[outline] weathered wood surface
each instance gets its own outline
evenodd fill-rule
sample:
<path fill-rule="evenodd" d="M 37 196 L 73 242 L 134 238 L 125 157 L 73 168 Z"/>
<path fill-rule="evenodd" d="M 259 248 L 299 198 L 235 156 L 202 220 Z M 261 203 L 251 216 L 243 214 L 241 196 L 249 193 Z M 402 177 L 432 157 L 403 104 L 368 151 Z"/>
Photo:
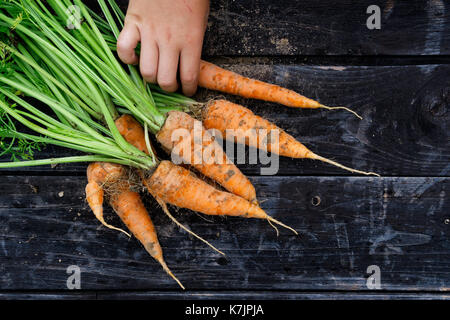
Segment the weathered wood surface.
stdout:
<path fill-rule="evenodd" d="M 306 145 L 315 152 L 354 167 L 388 176 L 448 176 L 450 168 L 450 141 L 449 137 L 450 123 L 450 69 L 449 65 L 391 66 L 326 66 L 272 65 L 240 63 L 233 60 L 229 64 L 221 63 L 226 67 L 249 76 L 279 84 L 295 90 L 329 105 L 348 105 L 364 117 L 361 121 L 346 111 L 302 110 L 289 108 L 275 104 L 228 96 L 230 100 L 238 102 L 249 107 L 256 113 L 272 120 Z M 281 158 L 279 175 L 348 175 L 349 173 L 331 166 L 308 160 Z M 69 164 L 40 168 L 25 168 L 9 170 L 13 172 L 55 174 L 58 172 L 83 174 L 86 164 Z M 49 147 L 36 157 L 42 158 L 62 156 L 76 153 L 53 147 Z M 243 164 L 239 167 L 247 174 L 258 175 L 260 170 L 258 165 Z M 197 96 L 198 101 L 206 101 L 211 97 L 218 96 L 216 92 L 201 90 Z"/>
<path fill-rule="evenodd" d="M 263 207 L 271 215 L 298 230 L 302 236 L 298 237 L 283 229 L 279 237 L 266 221 L 234 218 L 206 217 L 184 210 L 177 213 L 176 218 L 226 253 L 226 259 L 177 228 L 152 201 L 148 200 L 147 205 L 157 227 L 167 262 L 189 290 L 314 290 L 369 291 L 366 285 L 368 265 L 378 265 L 381 270 L 381 290 L 416 292 L 424 291 L 445 293 L 450 289 L 449 220 L 449 178 L 440 177 L 405 178 L 329 177 L 252 177 Z M 148 255 L 138 242 L 115 231 L 107 230 L 98 223 L 83 200 L 83 188 L 86 178 L 69 176 L 53 177 L 28 177 L 4 176 L 0 182 L 0 289 L 5 290 L 65 290 L 67 277 L 66 268 L 70 265 L 78 265 L 82 270 L 81 289 L 102 290 L 177 290 L 177 286 Z M 120 220 L 108 209 L 108 222 L 121 226 Z"/>
<path fill-rule="evenodd" d="M 162 303 L 157 300 L 164 300 L 165 303 L 175 300 L 186 300 L 190 302 L 192 300 L 198 300 L 205 301 L 212 300 L 216 301 L 221 300 L 248 301 L 249 304 L 257 303 L 264 301 L 264 306 L 266 306 L 268 300 L 274 300 L 278 305 L 278 310 L 284 310 L 282 303 L 288 304 L 301 300 L 400 300 L 450 300 L 450 295 L 443 293 L 425 293 L 419 294 L 412 292 L 403 292 L 394 294 L 390 293 L 372 292 L 336 292 L 331 291 L 309 292 L 281 291 L 265 291 L 267 292 L 253 291 L 185 291 L 181 295 L 179 291 L 160 291 L 156 290 L 148 291 L 102 291 L 67 291 L 63 292 L 59 291 L 55 292 L 50 291 L 30 292 L 29 293 L 17 292 L 0 293 L 0 300 L 106 300 L 111 301 L 146 300 L 146 307 L 149 307 L 148 300 L 158 301 L 155 303 Z M 183 313 L 184 307 L 183 310 L 175 309 L 174 314 L 178 316 Z M 179 303 L 175 307 L 180 308 Z"/>
<path fill-rule="evenodd" d="M 299 1 L 291 0 L 241 0 L 237 1 L 221 0 L 211 2 L 211 10 L 203 53 L 210 56 L 215 55 L 342 55 L 442 55 L 450 53 L 450 28 L 449 3 L 444 0 L 416 0 L 410 1 L 388 0 L 372 0 L 354 1 L 350 0 L 328 1 L 306 0 Z M 378 5 L 381 10 L 381 30 L 369 30 L 365 24 L 370 15 L 366 13 L 370 5 Z M 125 9 L 128 1 L 120 0 Z"/>
<path fill-rule="evenodd" d="M 353 1 L 349 0 L 331 1 L 320 1 L 312 0 L 300 1 L 283 0 L 279 1 L 263 0 L 225 1 L 211 1 L 212 8 L 204 52 L 209 55 L 338 55 L 408 54 L 431 55 L 450 54 L 450 29 L 449 2 L 442 0 L 431 1 L 423 0 L 406 1 L 390 0 L 374 0 Z M 381 10 L 381 30 L 369 30 L 365 24 L 369 16 L 366 12 L 369 5 L 378 5 Z"/>
<path fill-rule="evenodd" d="M 0 171 L 0 299 L 240 299 L 449 299 L 450 277 L 449 233 L 450 229 L 449 187 L 450 153 L 449 125 L 450 85 L 449 71 L 450 37 L 449 4 L 444 0 L 386 1 L 284 1 L 256 0 L 230 1 L 211 1 L 211 13 L 204 44 L 204 57 L 243 74 L 288 87 L 326 104 L 350 106 L 365 117 L 361 121 L 344 112 L 294 110 L 273 104 L 229 97 L 274 121 L 319 154 L 361 169 L 378 171 L 384 178 L 357 177 L 330 166 L 307 160 L 280 159 L 279 176 L 258 176 L 260 165 L 238 165 L 254 183 L 268 213 L 297 229 L 301 234 L 300 239 L 283 230 L 279 238 L 265 221 L 211 218 L 180 209 L 175 217 L 227 253 L 226 260 L 173 225 L 150 198 L 146 203 L 157 226 L 167 262 L 190 291 L 181 292 L 177 286 L 145 252 L 138 242 L 99 225 L 84 201 L 85 164 L 60 165 L 56 167 L 28 168 Z M 369 30 L 365 27 L 367 6 L 378 4 L 382 10 L 382 30 Z M 66 267 L 74 264 L 80 266 L 82 291 L 68 291 Z M 368 265 L 378 265 L 381 270 L 381 291 L 369 290 L 366 285 Z M 48 146 L 37 158 L 73 155 L 68 151 Z M 196 98 L 202 102 L 215 94 L 201 89 Z M 121 226 L 119 219 L 108 209 L 108 222 Z"/>

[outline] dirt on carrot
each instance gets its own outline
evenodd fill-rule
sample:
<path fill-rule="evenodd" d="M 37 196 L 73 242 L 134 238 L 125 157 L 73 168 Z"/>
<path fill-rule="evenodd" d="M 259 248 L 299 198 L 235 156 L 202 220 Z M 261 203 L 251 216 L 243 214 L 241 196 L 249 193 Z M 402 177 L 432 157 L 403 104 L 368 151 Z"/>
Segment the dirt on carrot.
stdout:
<path fill-rule="evenodd" d="M 362 119 L 356 112 L 346 107 L 330 107 L 322 104 L 312 99 L 306 97 L 292 90 L 273 84 L 268 83 L 254 79 L 248 78 L 234 72 L 222 68 L 214 64 L 202 60 L 200 65 L 199 82 L 199 86 L 209 89 L 243 97 L 278 103 L 289 107 L 300 108 L 310 108 L 312 109 L 323 108 L 331 110 L 336 109 L 342 109 L 350 112 L 359 118 Z"/>
<path fill-rule="evenodd" d="M 126 169 L 121 165 L 110 163 L 100 162 L 90 163 L 87 169 L 87 173 L 88 183 L 85 190 L 86 194 L 86 199 L 91 209 L 96 217 L 102 224 L 108 228 L 120 231 L 124 233 L 128 236 L 131 235 L 122 229 L 113 226 L 109 224 L 104 220 L 103 209 L 103 205 L 105 194 L 105 188 L 110 188 L 121 184 L 126 176 Z"/>
<path fill-rule="evenodd" d="M 146 250 L 154 259 L 158 261 L 165 271 L 184 289 L 184 287 L 181 283 L 174 275 L 168 267 L 163 258 L 162 249 L 159 243 L 154 225 L 144 205 L 138 192 L 134 191 L 136 186 L 125 167 L 116 164 L 101 162 L 96 162 L 89 165 L 87 171 L 88 183 L 86 187 L 86 198 L 90 207 L 99 221 L 108 228 L 120 231 L 130 236 L 127 232 L 121 229 L 110 225 L 105 222 L 103 215 L 103 202 L 106 193 L 111 206 L 133 235 L 139 240 Z M 104 191 L 107 187 L 107 192 Z"/>
<path fill-rule="evenodd" d="M 379 175 L 373 172 L 367 172 L 347 167 L 336 162 L 318 155 L 314 153 L 293 137 L 271 122 L 256 115 L 249 109 L 237 104 L 224 100 L 214 100 L 203 108 L 202 116 L 204 128 L 219 130 L 226 139 L 228 130 L 233 130 L 234 134 L 233 138 L 239 143 L 243 143 L 258 148 L 264 147 L 267 151 L 274 152 L 282 156 L 294 158 L 305 158 L 323 161 L 348 171 L 366 175 Z M 272 134 L 274 131 L 279 139 L 274 139 Z"/>
<path fill-rule="evenodd" d="M 223 149 L 216 141 L 212 135 L 203 126 L 201 122 L 195 119 L 186 113 L 179 111 L 170 111 L 164 125 L 157 135 L 157 139 L 164 148 L 172 152 L 176 157 L 180 157 L 184 163 L 188 163 L 202 174 L 215 181 L 227 190 L 232 193 L 242 197 L 253 203 L 257 203 L 255 188 L 249 180 L 227 156 Z"/>
<path fill-rule="evenodd" d="M 195 119 L 186 113 L 179 111 L 170 111 L 164 125 L 157 135 L 157 140 L 167 152 L 175 152 L 175 156 L 180 157 L 183 164 L 189 164 L 209 179 L 216 182 L 227 190 L 252 202 L 257 203 L 255 188 L 248 179 L 227 156 L 220 145 L 216 142 L 209 132 L 202 126 L 201 122 Z M 131 115 L 123 115 L 115 121 L 115 123 L 119 131 L 128 142 L 148 154 L 148 150 L 145 141 L 145 135 L 142 127 Z M 201 132 L 196 135 L 195 128 L 200 128 Z M 177 129 L 180 134 L 177 136 L 177 140 L 173 140 L 177 133 Z M 200 146 L 200 152 L 196 149 Z"/>
<path fill-rule="evenodd" d="M 247 200 L 231 193 L 218 190 L 195 176 L 192 172 L 179 166 L 175 165 L 169 161 L 162 161 L 156 170 L 150 177 L 143 179 L 144 184 L 151 194 L 167 203 L 209 215 L 216 215 L 237 216 L 247 218 L 253 218 L 264 219 L 282 226 L 292 231 L 297 234 L 295 230 L 268 215 L 257 205 L 251 203 Z"/>
<path fill-rule="evenodd" d="M 153 223 L 140 197 L 139 193 L 131 190 L 131 186 L 127 183 L 123 183 L 121 186 L 122 190 L 111 196 L 110 203 L 114 210 L 134 236 L 139 240 L 146 250 L 154 259 L 158 261 L 165 271 L 179 284 L 181 288 L 185 289 L 181 282 L 178 280 L 168 267 L 163 257 L 162 249 L 157 237 L 157 234 Z"/>
<path fill-rule="evenodd" d="M 275 223 L 293 231 L 297 235 L 296 231 L 268 215 L 257 205 L 240 196 L 227 192 L 219 190 L 199 178 L 192 172 L 180 166 L 174 164 L 169 161 L 161 161 L 157 168 L 152 172 L 141 172 L 141 179 L 143 184 L 147 189 L 150 194 L 162 204 L 168 203 L 181 208 L 185 208 L 205 214 L 210 215 L 222 215 L 266 219 L 271 223 Z M 192 123 L 193 118 L 182 116 L 182 120 L 188 123 Z M 133 126 L 135 130 L 142 127 L 137 123 Z M 134 145 L 137 142 L 130 139 L 129 142 Z M 125 129 L 131 126 L 124 126 Z"/>

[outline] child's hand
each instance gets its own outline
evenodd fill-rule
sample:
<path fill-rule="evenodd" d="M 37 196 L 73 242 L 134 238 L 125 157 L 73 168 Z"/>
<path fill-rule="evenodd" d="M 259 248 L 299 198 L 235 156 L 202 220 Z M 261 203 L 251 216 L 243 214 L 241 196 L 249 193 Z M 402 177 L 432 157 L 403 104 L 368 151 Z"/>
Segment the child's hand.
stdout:
<path fill-rule="evenodd" d="M 209 11 L 209 0 L 130 0 L 125 20 L 124 28 L 120 34 L 117 45 L 117 51 L 120 58 L 125 64 L 140 64 L 140 71 L 145 80 L 152 83 L 158 83 L 162 89 L 172 92 L 178 89 L 177 74 L 178 64 L 180 68 L 180 76 L 183 93 L 187 95 L 192 95 L 196 92 L 203 39 Z M 135 49 L 139 41 L 141 44 L 140 58 L 136 55 Z"/>

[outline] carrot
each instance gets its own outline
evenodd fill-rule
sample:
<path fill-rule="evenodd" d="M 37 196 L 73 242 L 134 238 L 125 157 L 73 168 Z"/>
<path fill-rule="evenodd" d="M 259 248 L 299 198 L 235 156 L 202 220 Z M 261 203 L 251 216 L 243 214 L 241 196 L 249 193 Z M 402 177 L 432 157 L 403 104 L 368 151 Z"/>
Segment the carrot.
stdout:
<path fill-rule="evenodd" d="M 115 124 L 118 129 L 119 133 L 124 137 L 126 141 L 147 154 L 149 153 L 146 142 L 145 136 L 145 132 L 140 124 L 135 118 L 128 114 L 124 114 L 115 120 Z"/>
<path fill-rule="evenodd" d="M 316 154 L 311 151 L 293 137 L 272 123 L 256 115 L 249 109 L 225 100 L 215 100 L 204 107 L 202 114 L 203 124 L 206 128 L 219 130 L 226 138 L 226 131 L 232 129 L 237 141 L 260 149 L 262 145 L 267 145 L 267 151 L 274 152 L 282 156 L 294 158 L 307 158 L 322 161 L 352 172 L 368 175 L 374 175 L 378 176 L 378 174 L 371 172 L 366 172 L 350 168 Z M 271 130 L 276 130 L 279 136 L 278 141 L 271 141 Z M 256 139 L 250 139 L 248 137 L 249 132 L 256 132 Z M 265 132 L 261 131 L 263 128 Z"/>
<path fill-rule="evenodd" d="M 122 115 L 122 116 L 115 120 L 115 124 L 118 129 L 119 133 L 124 137 L 126 141 L 145 153 L 149 154 L 145 137 L 145 133 L 140 123 L 131 116 L 127 114 Z M 166 203 L 153 194 L 152 195 L 157 201 L 160 205 L 166 215 L 176 224 L 185 231 L 198 239 L 206 244 L 214 250 L 220 254 L 225 255 L 222 251 L 219 250 L 207 241 L 198 235 L 187 228 L 175 219 L 170 213 L 167 207 Z M 153 147 L 150 143 L 150 146 L 154 152 Z"/>
<path fill-rule="evenodd" d="M 174 275 L 168 267 L 164 260 L 161 246 L 158 240 L 156 231 L 153 223 L 138 193 L 130 190 L 130 185 L 127 183 L 122 184 L 120 192 L 112 195 L 110 202 L 115 211 L 124 223 L 133 234 L 142 244 L 146 250 L 154 259 L 158 261 L 165 271 L 179 284 L 181 288 L 185 289 L 181 283 Z"/>
<path fill-rule="evenodd" d="M 143 182 L 151 194 L 167 203 L 209 215 L 222 215 L 264 219 L 282 226 L 298 234 L 295 230 L 268 215 L 257 205 L 251 203 L 243 198 L 228 192 L 218 190 L 197 177 L 190 171 L 174 164 L 169 161 L 162 161 L 152 175 L 148 178 L 144 178 Z"/>
<path fill-rule="evenodd" d="M 228 70 L 226 70 L 214 64 L 201 60 L 198 84 L 202 87 L 244 97 L 278 103 L 289 107 L 300 108 L 309 108 L 314 109 L 318 108 L 333 109 L 343 109 L 352 113 L 362 119 L 357 113 L 345 107 L 331 107 L 323 105 L 318 102 L 286 88 L 253 79 L 248 78 Z"/>
<path fill-rule="evenodd" d="M 131 186 L 127 179 L 126 169 L 123 166 L 116 164 L 101 162 L 96 162 L 89 165 L 87 170 L 88 182 L 86 189 L 86 198 L 97 219 L 109 228 L 121 231 L 130 236 L 128 233 L 121 229 L 111 226 L 104 221 L 103 214 L 103 210 L 104 186 L 112 186 L 114 189 L 110 197 L 110 203 L 112 207 L 124 223 L 133 234 L 143 245 L 146 250 L 153 258 L 157 260 L 166 272 L 184 289 L 183 285 L 173 274 L 168 267 L 163 258 L 162 252 L 153 223 L 138 193 L 131 190 Z"/>
<path fill-rule="evenodd" d="M 252 202 L 257 203 L 255 188 L 248 179 L 228 158 L 218 143 L 213 141 L 209 133 L 203 127 L 202 134 L 202 148 L 213 150 L 214 156 L 218 161 L 211 162 L 206 159 L 200 158 L 201 162 L 195 161 L 194 128 L 195 123 L 202 129 L 201 122 L 195 119 L 183 112 L 175 111 L 170 111 L 164 125 L 157 135 L 157 139 L 168 152 L 172 151 L 175 147 L 179 147 L 185 143 L 191 143 L 191 145 L 186 147 L 190 150 L 190 158 L 186 154 L 182 155 L 184 161 L 190 164 L 201 173 L 217 182 L 230 192 L 240 196 Z M 121 134 L 128 142 L 147 154 L 148 152 L 145 141 L 145 135 L 142 127 L 131 115 L 123 115 L 115 121 L 116 126 Z M 176 129 L 186 129 L 190 134 L 190 138 L 186 137 L 175 142 L 172 141 L 172 135 Z"/>
<path fill-rule="evenodd" d="M 150 177 L 145 177 L 145 174 L 141 172 L 141 178 L 144 185 L 148 191 L 161 205 L 167 214 L 166 203 L 200 212 L 209 215 L 224 215 L 266 219 L 271 223 L 275 223 L 293 231 L 294 233 L 298 234 L 296 231 L 268 215 L 257 205 L 248 201 L 244 198 L 234 194 L 220 191 L 197 177 L 190 171 L 174 164 L 169 161 L 162 161 Z M 134 130 L 142 129 L 139 123 L 131 121 L 127 119 L 128 126 L 121 126 L 120 123 L 125 120 L 119 118 L 116 122 L 116 126 L 121 130 L 131 128 Z M 128 142 L 136 146 L 138 145 L 137 140 L 131 138 L 122 130 L 121 134 L 129 138 Z M 203 241 L 212 247 L 209 243 L 200 238 Z M 223 253 L 213 247 L 218 252 Z M 174 218 L 169 215 L 170 219 Z"/>
<path fill-rule="evenodd" d="M 130 237 L 130 234 L 123 230 L 115 227 L 109 224 L 104 220 L 103 213 L 103 207 L 104 191 L 103 187 L 105 183 L 112 184 L 117 183 L 120 178 L 125 174 L 125 170 L 123 166 L 116 164 L 101 162 L 95 162 L 88 165 L 87 171 L 88 183 L 85 190 L 86 194 L 86 199 L 95 216 L 102 224 L 108 228 L 120 231 Z"/>
<path fill-rule="evenodd" d="M 165 149 L 175 152 L 177 156 L 181 156 L 183 160 L 189 164 L 204 175 L 212 179 L 217 182 L 227 190 L 232 193 L 238 195 L 251 202 L 257 203 L 255 188 L 248 179 L 227 156 L 219 144 L 214 140 L 209 132 L 203 128 L 201 122 L 193 118 L 186 113 L 179 111 L 170 111 L 164 125 L 157 135 L 157 139 Z M 185 129 L 189 136 L 180 136 L 174 142 L 174 133 L 179 129 Z M 195 128 L 201 129 L 201 136 L 195 132 Z M 196 149 L 201 146 L 200 154 Z M 201 141 L 196 140 L 201 139 Z"/>

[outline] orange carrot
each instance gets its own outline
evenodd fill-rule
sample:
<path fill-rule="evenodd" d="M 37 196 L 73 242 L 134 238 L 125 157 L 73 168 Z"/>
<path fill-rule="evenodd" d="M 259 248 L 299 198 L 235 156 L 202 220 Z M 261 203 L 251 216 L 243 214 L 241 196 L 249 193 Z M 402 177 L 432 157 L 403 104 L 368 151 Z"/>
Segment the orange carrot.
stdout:
<path fill-rule="evenodd" d="M 282 104 L 289 107 L 306 108 L 344 109 L 354 114 L 361 119 L 362 119 L 357 113 L 345 107 L 330 107 L 323 105 L 318 102 L 286 88 L 253 79 L 248 78 L 228 70 L 226 70 L 214 64 L 202 60 L 200 65 L 199 82 L 199 86 L 209 89 L 240 96 L 247 98 L 257 99 Z"/>
<path fill-rule="evenodd" d="M 273 222 L 291 230 L 297 234 L 296 231 L 268 215 L 257 205 L 251 203 L 243 198 L 228 192 L 220 191 L 198 178 L 188 170 L 174 164 L 169 161 L 162 161 L 154 172 L 149 178 L 143 179 L 143 182 L 151 194 L 167 203 L 209 215 L 222 215 L 264 219 Z"/>
<path fill-rule="evenodd" d="M 130 185 L 127 183 L 122 183 L 120 192 L 112 195 L 110 201 L 112 207 L 124 223 L 133 234 L 142 244 L 146 250 L 154 259 L 158 261 L 165 271 L 179 284 L 181 288 L 185 289 L 181 283 L 174 275 L 168 267 L 164 260 L 161 246 L 158 240 L 156 231 L 153 223 L 138 193 L 130 190 Z"/>
<path fill-rule="evenodd" d="M 275 223 L 293 231 L 297 235 L 296 231 L 268 215 L 257 205 L 237 195 L 230 193 L 220 191 L 197 177 L 190 171 L 174 164 L 169 161 L 162 161 L 148 179 L 144 175 L 141 171 L 142 182 L 152 196 L 161 204 L 164 209 L 166 203 L 189 209 L 210 215 L 224 215 L 266 219 L 271 223 Z M 137 146 L 136 142 L 131 139 L 128 142 Z M 216 251 L 221 252 L 213 247 Z M 123 126 L 126 128 L 131 126 Z"/>
<path fill-rule="evenodd" d="M 169 113 L 164 125 L 157 135 L 157 139 L 166 150 L 170 152 L 176 147 L 183 150 L 182 145 L 189 142 L 191 144 L 185 148 L 190 150 L 190 156 L 179 154 L 183 159 L 185 163 L 189 163 L 201 173 L 217 182 L 230 192 L 240 196 L 252 202 L 257 203 L 256 198 L 256 192 L 254 187 L 248 179 L 228 158 L 218 143 L 213 141 L 209 133 L 203 128 L 201 137 L 202 141 L 201 146 L 205 151 L 207 149 L 212 150 L 211 155 L 211 159 L 203 159 L 202 155 L 199 163 L 195 162 L 194 127 L 195 123 L 202 129 L 202 123 L 183 112 L 173 111 Z M 144 152 L 148 153 L 145 141 L 145 135 L 142 127 L 131 115 L 123 115 L 115 121 L 116 126 L 121 134 L 128 142 Z M 176 129 L 185 129 L 189 132 L 190 137 L 181 138 L 177 141 L 172 141 L 172 135 Z M 217 161 L 211 161 L 215 158 Z"/>
<path fill-rule="evenodd" d="M 219 144 L 213 138 L 209 132 L 203 128 L 201 122 L 193 118 L 186 113 L 179 111 L 170 111 L 164 125 L 157 135 L 157 139 L 165 149 L 175 152 L 177 156 L 181 157 L 185 163 L 189 164 L 206 176 L 217 182 L 230 192 L 234 194 L 238 195 L 251 202 L 257 203 L 255 188 L 248 179 L 227 156 Z M 188 136 L 182 136 L 174 137 L 174 133 L 179 129 L 184 129 Z M 195 127 L 201 130 L 201 134 L 196 134 Z"/>
<path fill-rule="evenodd" d="M 132 116 L 125 114 L 118 118 L 115 122 L 116 126 L 121 134 L 125 139 L 128 142 L 139 149 L 147 154 L 149 154 L 146 142 L 145 141 L 145 133 L 142 127 L 139 122 L 135 120 Z M 212 249 L 223 255 L 225 254 L 207 241 L 198 235 L 187 228 L 175 219 L 170 213 L 165 202 L 158 198 L 156 195 L 152 194 L 152 195 L 157 201 L 160 205 L 166 215 L 176 224 L 181 228 L 199 240 L 203 242 L 212 248 Z M 152 144 L 150 145 L 150 146 L 155 154 Z"/>
<path fill-rule="evenodd" d="M 111 206 L 135 237 L 141 242 L 148 253 L 159 262 L 165 271 L 184 289 L 183 285 L 173 274 L 168 267 L 163 258 L 162 252 L 153 223 L 138 193 L 131 190 L 131 186 L 127 179 L 126 171 L 123 166 L 116 164 L 101 162 L 103 163 L 91 163 L 87 169 L 88 182 L 86 189 L 86 198 L 97 219 L 109 228 L 121 231 L 130 236 L 130 235 L 121 229 L 111 226 L 104 221 L 103 214 L 103 203 L 104 191 L 103 186 L 113 186 L 114 189 L 110 197 L 110 202 Z"/>
<path fill-rule="evenodd" d="M 115 122 L 117 128 L 120 133 L 125 139 L 128 142 L 137 148 L 141 151 L 146 152 L 144 153 L 149 154 L 145 138 L 145 134 L 144 130 L 138 121 L 130 115 L 124 114 L 118 118 Z"/>
<path fill-rule="evenodd" d="M 85 190 L 86 194 L 86 199 L 95 216 L 102 224 L 108 228 L 120 231 L 130 236 L 127 232 L 119 228 L 117 228 L 107 223 L 104 219 L 103 214 L 104 184 L 113 184 L 118 183 L 119 179 L 125 175 L 125 170 L 123 166 L 117 164 L 101 162 L 90 163 L 87 169 L 87 173 L 88 183 Z"/>
<path fill-rule="evenodd" d="M 256 115 L 249 109 L 225 100 L 215 100 L 205 107 L 202 112 L 203 124 L 206 128 L 219 130 L 226 139 L 226 130 L 233 130 L 234 136 L 239 142 L 258 148 L 264 145 L 268 151 L 278 153 L 279 155 L 294 158 L 306 158 L 323 161 L 354 173 L 358 173 L 368 175 L 379 175 L 372 172 L 366 172 L 350 168 L 316 154 L 311 151 L 293 137 L 272 123 Z M 271 129 L 278 133 L 278 141 L 272 141 L 271 136 Z M 247 138 L 253 133 L 254 139 Z"/>

